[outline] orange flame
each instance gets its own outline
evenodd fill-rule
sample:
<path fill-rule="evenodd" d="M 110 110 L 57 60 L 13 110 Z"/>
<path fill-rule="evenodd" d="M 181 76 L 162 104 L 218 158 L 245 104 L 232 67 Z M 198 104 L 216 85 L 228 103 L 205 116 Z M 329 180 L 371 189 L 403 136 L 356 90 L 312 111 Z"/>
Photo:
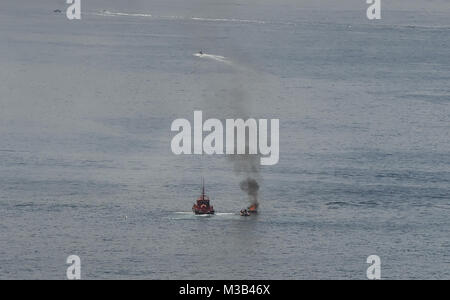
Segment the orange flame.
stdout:
<path fill-rule="evenodd" d="M 251 212 L 253 212 L 257 211 L 258 205 L 257 204 L 253 204 L 247 209 Z"/>

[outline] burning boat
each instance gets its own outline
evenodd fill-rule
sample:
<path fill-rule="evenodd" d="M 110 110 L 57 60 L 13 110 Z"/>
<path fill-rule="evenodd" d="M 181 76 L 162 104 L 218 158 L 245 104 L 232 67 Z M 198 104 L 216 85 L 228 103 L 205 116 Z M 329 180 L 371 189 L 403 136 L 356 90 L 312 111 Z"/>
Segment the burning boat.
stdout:
<path fill-rule="evenodd" d="M 193 212 L 197 215 L 213 215 L 215 212 L 213 206 L 210 205 L 210 199 L 205 193 L 205 191 L 204 180 L 202 180 L 202 192 L 201 196 L 197 199 L 196 203 L 194 204 L 192 208 Z"/>
<path fill-rule="evenodd" d="M 247 179 L 243 180 L 240 184 L 240 186 L 241 190 L 247 193 L 251 205 L 246 209 L 244 210 L 249 214 L 257 214 L 258 210 L 259 203 L 258 200 L 258 195 L 259 185 L 257 181 L 255 179 L 248 177 Z"/>
<path fill-rule="evenodd" d="M 253 214 L 257 214 L 258 204 L 252 204 L 252 205 L 246 209 L 242 209 L 239 214 L 241 215 L 239 216 L 245 216 L 243 217 L 251 216 Z"/>
<path fill-rule="evenodd" d="M 240 212 L 240 216 L 244 216 L 245 217 L 250 216 L 250 214 L 247 209 L 242 209 Z"/>

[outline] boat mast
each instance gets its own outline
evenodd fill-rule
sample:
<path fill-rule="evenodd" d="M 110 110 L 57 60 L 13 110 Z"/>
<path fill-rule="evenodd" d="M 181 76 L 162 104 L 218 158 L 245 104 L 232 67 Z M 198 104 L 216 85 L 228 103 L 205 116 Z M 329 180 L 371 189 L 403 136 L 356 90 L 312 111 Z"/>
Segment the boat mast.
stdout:
<path fill-rule="evenodd" d="M 203 200 L 205 196 L 205 190 L 204 181 L 204 177 L 202 177 L 202 196 Z"/>

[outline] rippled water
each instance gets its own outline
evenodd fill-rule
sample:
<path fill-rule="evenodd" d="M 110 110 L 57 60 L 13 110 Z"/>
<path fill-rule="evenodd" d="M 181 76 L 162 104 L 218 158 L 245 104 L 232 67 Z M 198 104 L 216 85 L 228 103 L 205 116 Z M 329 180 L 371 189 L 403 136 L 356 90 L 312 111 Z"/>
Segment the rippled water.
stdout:
<path fill-rule="evenodd" d="M 264 5 L 254 12 L 251 5 L 206 4 L 200 9 L 160 2 L 144 7 L 97 2 L 85 7 L 82 22 L 68 22 L 63 15 L 53 14 L 54 1 L 22 7 L 7 0 L 0 12 L 0 54 L 0 278 L 65 278 L 67 256 L 74 254 L 81 256 L 83 278 L 144 279 L 365 279 L 368 255 L 381 256 L 383 279 L 450 278 L 450 139 L 449 135 L 450 113 L 450 24 L 446 13 L 422 14 L 387 12 L 381 23 L 368 23 L 361 11 L 304 11 L 282 6 L 275 11 Z M 260 170 L 261 213 L 256 217 L 242 218 L 235 214 L 248 203 L 238 186 L 244 175 L 235 173 L 233 163 L 226 157 L 174 156 L 170 150 L 170 123 L 177 118 L 193 119 L 193 111 L 201 109 L 206 118 L 280 118 L 280 163 Z M 189 210 L 199 193 L 202 175 L 218 215 L 210 217 L 194 217 Z M 208 56 L 194 56 L 202 48 Z"/>

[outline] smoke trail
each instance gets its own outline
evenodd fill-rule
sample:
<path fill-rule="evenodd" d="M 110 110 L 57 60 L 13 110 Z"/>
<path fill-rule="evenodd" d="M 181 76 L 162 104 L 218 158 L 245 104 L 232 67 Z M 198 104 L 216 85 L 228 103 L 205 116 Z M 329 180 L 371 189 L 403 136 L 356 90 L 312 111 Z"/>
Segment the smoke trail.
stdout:
<path fill-rule="evenodd" d="M 233 168 L 235 173 L 239 176 L 244 176 L 244 179 L 240 183 L 240 189 L 247 194 L 250 206 L 259 206 L 259 190 L 260 186 L 258 182 L 261 182 L 260 175 L 260 155 L 255 155 L 246 154 L 242 155 L 232 155 L 228 158 L 233 162 Z M 247 151 L 248 154 L 248 148 Z"/>
<path fill-rule="evenodd" d="M 251 206 L 255 205 L 258 206 L 258 198 L 259 186 L 258 182 L 254 179 L 249 177 L 241 182 L 240 185 L 241 190 L 247 193 L 248 194 L 251 205 Z"/>
<path fill-rule="evenodd" d="M 247 129 L 245 134 L 246 152 L 248 154 L 241 154 L 229 155 L 228 158 L 233 164 L 233 170 L 236 175 L 243 178 L 239 185 L 241 190 L 247 194 L 250 205 L 256 208 L 259 206 L 259 190 L 261 181 L 260 174 L 260 154 L 249 154 L 249 130 Z M 249 112 L 252 111 L 252 98 L 249 94 L 248 89 L 249 80 L 253 77 L 249 76 L 250 72 L 249 70 L 245 71 L 242 67 L 236 71 L 234 79 L 231 83 L 232 85 L 228 92 L 228 98 L 227 100 L 234 115 L 245 120 L 252 117 Z M 237 153 L 237 139 L 235 134 L 235 146 L 234 153 Z M 247 85 L 243 85 L 244 81 Z"/>

